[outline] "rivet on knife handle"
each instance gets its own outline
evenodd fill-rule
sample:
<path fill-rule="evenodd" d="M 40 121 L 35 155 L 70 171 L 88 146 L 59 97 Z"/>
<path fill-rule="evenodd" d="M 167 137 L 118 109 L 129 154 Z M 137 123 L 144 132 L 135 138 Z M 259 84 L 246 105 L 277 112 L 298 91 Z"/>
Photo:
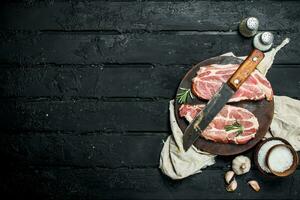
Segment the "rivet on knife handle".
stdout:
<path fill-rule="evenodd" d="M 250 75 L 255 69 L 256 67 L 261 61 L 264 57 L 264 53 L 257 49 L 254 49 L 248 57 L 244 61 L 239 67 L 236 71 L 227 82 L 230 87 L 235 90 L 238 90 L 239 88 L 243 83 Z"/>

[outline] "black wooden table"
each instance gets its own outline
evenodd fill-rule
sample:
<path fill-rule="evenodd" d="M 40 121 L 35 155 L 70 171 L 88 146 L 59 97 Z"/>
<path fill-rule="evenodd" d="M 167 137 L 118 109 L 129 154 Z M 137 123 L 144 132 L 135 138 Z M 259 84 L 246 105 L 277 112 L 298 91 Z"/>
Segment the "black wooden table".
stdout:
<path fill-rule="evenodd" d="M 291 43 L 278 54 L 268 77 L 273 86 L 276 95 L 285 95 L 299 99 L 300 95 L 300 2 L 294 1 L 186 1 L 111 1 L 54 1 L 17 0 L 3 3 L 0 9 L 0 131 L 1 176 L 0 181 L 1 195 L 38 197 L 42 199 L 87 199 L 132 198 L 185 199 L 189 198 L 206 199 L 227 199 L 236 198 L 249 199 L 260 198 L 269 199 L 300 199 L 300 169 L 291 177 L 280 180 L 263 179 L 255 167 L 251 172 L 239 178 L 237 191 L 231 194 L 225 191 L 223 178 L 224 172 L 229 169 L 232 157 L 218 158 L 215 165 L 206 169 L 202 173 L 180 181 L 173 181 L 162 174 L 158 168 L 160 151 L 166 138 L 170 133 L 168 118 L 168 103 L 173 97 L 180 80 L 191 66 L 202 60 L 231 51 L 238 55 L 245 55 L 251 50 L 251 39 L 245 39 L 238 34 L 237 27 L 240 20 L 248 16 L 256 16 L 260 21 L 260 30 L 271 30 L 275 35 L 277 44 L 287 37 L 291 37 Z M 253 192 L 246 183 L 250 179 L 257 179 L 261 184 L 261 191 L 257 193 Z"/>

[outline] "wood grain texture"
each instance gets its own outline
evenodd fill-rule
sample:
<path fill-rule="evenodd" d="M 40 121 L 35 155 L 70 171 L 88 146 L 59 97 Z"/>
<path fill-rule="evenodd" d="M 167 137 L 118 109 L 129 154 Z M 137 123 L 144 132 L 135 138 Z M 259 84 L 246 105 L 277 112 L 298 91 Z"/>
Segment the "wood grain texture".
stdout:
<path fill-rule="evenodd" d="M 6 100 L 0 101 L 0 115 L 2 119 L 0 125 L 2 130 L 14 130 L 57 131 L 88 132 L 97 131 L 108 132 L 115 131 L 119 132 L 134 131 L 169 131 L 168 110 L 168 100 L 143 102 L 144 101 L 124 101 L 108 102 L 96 100 L 78 100 L 58 101 L 40 100 L 29 101 L 17 100 Z"/>
<path fill-rule="evenodd" d="M 9 65 L 0 65 L 0 97 L 4 98 L 17 97 L 37 98 L 42 97 L 56 97 L 61 99 L 80 98 L 103 98 L 107 97 L 118 98 L 144 98 L 149 100 L 153 99 L 162 98 L 170 99 L 174 98 L 176 88 L 179 84 L 181 79 L 192 66 L 188 65 L 172 65 L 166 66 L 146 64 L 104 65 L 40 65 L 28 66 L 24 65 L 20 66 Z M 267 75 L 268 80 L 271 82 L 275 95 L 284 95 L 296 98 L 300 98 L 300 78 L 298 74 L 300 74 L 300 65 L 273 65 Z"/>
<path fill-rule="evenodd" d="M 99 1 L 83 0 L 74 1 L 4 0 L 0 7 L 0 155 L 2 159 L 0 167 L 0 191 L 3 196 L 38 199 L 195 199 L 299 199 L 299 169 L 293 177 L 276 181 L 262 178 L 255 168 L 248 174 L 238 177 L 238 190 L 234 193 L 227 193 L 224 188 L 223 178 L 224 172 L 228 170 L 233 157 L 217 157 L 217 163 L 200 174 L 188 178 L 182 181 L 171 181 L 158 170 L 159 154 L 166 136 L 170 134 L 168 115 L 168 100 L 173 98 L 180 80 L 190 67 L 205 59 L 230 51 L 238 55 L 246 55 L 251 49 L 251 41 L 243 38 L 237 32 L 238 23 L 243 17 L 254 16 L 259 17 L 261 30 L 271 30 L 275 35 L 276 45 L 286 37 L 290 37 L 291 41 L 276 57 L 275 64 L 269 72 L 268 77 L 276 94 L 300 98 L 299 59 L 300 1 L 246 1 L 242 0 L 230 1 L 159 1 Z M 253 192 L 246 183 L 250 179 L 257 179 L 263 189 L 258 193 Z M 249 151 L 246 155 L 251 156 L 253 152 Z"/>
<path fill-rule="evenodd" d="M 114 170 L 99 168 L 84 168 L 74 169 L 66 167 L 29 167 L 31 168 L 16 169 L 10 175 L 11 179 L 5 176 L 0 187 L 5 188 L 4 192 L 14 196 L 17 195 L 36 196 L 42 198 L 58 198 L 63 196 L 67 199 L 73 199 L 83 197 L 86 199 L 128 199 L 126 198 L 135 199 L 196 199 L 257 199 L 297 199 L 299 195 L 297 183 L 299 182 L 300 172 L 296 172 L 295 176 L 283 179 L 274 183 L 274 179 L 263 179 L 258 171 L 254 170 L 244 176 L 238 177 L 239 186 L 236 192 L 232 193 L 226 192 L 223 180 L 224 170 L 208 170 L 202 173 L 181 181 L 172 181 L 161 175 L 159 169 L 131 169 L 123 168 Z M 261 192 L 255 192 L 246 184 L 249 179 L 257 179 L 261 185 Z M 20 188 L 16 194 L 11 188 Z M 288 185 L 291 187 L 283 190 Z M 25 181 L 27 185 L 22 185 Z"/>
<path fill-rule="evenodd" d="M 237 55 L 247 55 L 251 50 L 251 40 L 245 39 L 235 32 L 220 34 L 214 34 L 185 31 L 172 33 L 167 32 L 159 33 L 126 33 L 128 34 L 108 33 L 101 34 L 94 32 L 30 32 L 6 31 L 0 33 L 0 63 L 41 64 L 49 63 L 62 64 L 90 64 L 113 63 L 145 63 L 168 64 L 196 64 L 203 60 L 226 53 L 231 51 Z M 275 63 L 280 64 L 295 64 L 300 63 L 300 59 L 299 55 L 300 51 L 297 45 L 300 40 L 298 33 L 280 31 L 275 33 L 276 45 L 286 37 L 290 37 L 292 42 L 277 54 Z"/>
<path fill-rule="evenodd" d="M 196 1 L 181 2 L 163 1 L 154 2 L 138 1 L 125 2 L 90 1 L 57 1 L 47 1 L 45 2 L 33 1 L 23 3 L 10 3 L 0 7 L 0 29 L 39 30 L 116 30 L 120 31 L 141 30 L 153 31 L 156 30 L 175 30 L 226 31 L 237 30 L 238 24 L 241 19 L 250 16 L 256 16 L 260 21 L 260 28 L 263 30 L 292 30 L 299 31 L 300 11 L 299 2 L 295 1 L 282 2 L 278 1 Z"/>
<path fill-rule="evenodd" d="M 0 147 L 3 160 L 9 161 L 9 159 L 14 161 L 23 166 L 29 165 L 58 166 L 96 167 L 113 168 L 127 167 L 132 168 L 150 168 L 148 167 L 156 168 L 158 165 L 160 151 L 168 133 L 157 133 L 151 135 L 143 132 L 131 134 L 132 135 L 115 133 L 107 134 L 95 133 L 83 134 L 59 133 L 49 132 L 45 134 L 36 132 L 37 133 L 31 132 L 32 133 L 20 134 L 2 134 L 1 136 Z"/>
<path fill-rule="evenodd" d="M 97 132 L 85 134 L 76 134 L 68 132 L 49 132 L 45 133 L 39 132 L 28 132 L 20 131 L 12 133 L 7 131 L 1 134 L 0 149 L 3 162 L 8 162 L 12 161 L 23 167 L 30 165 L 43 166 L 87 167 L 99 167 L 112 169 L 121 168 L 157 168 L 159 165 L 159 156 L 163 143 L 170 132 L 154 133 L 139 132 L 131 133 L 118 133 L 114 132 L 107 134 Z M 209 169 L 227 169 L 231 162 L 233 155 L 226 157 L 218 157 L 214 166 Z M 248 156 L 252 157 L 252 152 L 248 152 Z"/>
<path fill-rule="evenodd" d="M 132 169 L 137 168 L 145 169 L 150 168 L 157 168 L 159 165 L 159 159 L 160 151 L 164 142 L 169 134 L 169 132 L 153 133 L 142 132 L 128 133 L 119 133 L 113 132 L 106 134 L 97 132 L 85 134 L 76 134 L 68 132 L 28 132 L 20 131 L 12 133 L 7 131 L 1 134 L 0 147 L 1 156 L 3 162 L 12 162 L 21 167 L 25 167 L 29 165 L 33 165 L 42 167 L 53 166 L 59 166 L 79 168 L 92 168 L 96 167 L 112 169 L 124 168 L 128 168 Z M 232 159 L 236 156 L 218 156 L 214 165 L 209 167 L 207 170 L 229 170 Z M 253 152 L 250 150 L 243 154 L 253 159 Z M 254 164 L 251 169 L 258 169 Z"/>
<path fill-rule="evenodd" d="M 257 49 L 254 49 L 240 65 L 239 67 L 228 80 L 228 84 L 231 88 L 235 90 L 235 91 L 239 89 L 240 87 L 247 79 L 256 68 L 260 62 L 264 59 L 264 53 L 261 51 Z"/>

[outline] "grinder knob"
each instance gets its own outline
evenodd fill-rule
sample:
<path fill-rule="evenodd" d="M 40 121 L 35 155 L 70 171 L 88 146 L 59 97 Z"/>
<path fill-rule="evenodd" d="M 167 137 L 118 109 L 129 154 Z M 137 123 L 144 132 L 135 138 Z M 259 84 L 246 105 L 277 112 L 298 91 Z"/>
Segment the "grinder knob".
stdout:
<path fill-rule="evenodd" d="M 261 42 L 266 45 L 269 45 L 273 43 L 274 37 L 272 33 L 268 32 L 263 32 L 260 37 Z"/>
<path fill-rule="evenodd" d="M 253 46 L 257 49 L 261 50 L 262 51 L 267 51 L 272 47 L 274 38 L 273 34 L 270 32 L 261 32 L 263 33 L 258 33 L 254 38 L 253 42 Z"/>
<path fill-rule="evenodd" d="M 259 22 L 257 18 L 253 17 L 248 17 L 241 21 L 241 22 L 239 26 L 239 30 L 241 34 L 245 37 L 250 37 L 254 36 L 257 32 L 259 26 Z"/>

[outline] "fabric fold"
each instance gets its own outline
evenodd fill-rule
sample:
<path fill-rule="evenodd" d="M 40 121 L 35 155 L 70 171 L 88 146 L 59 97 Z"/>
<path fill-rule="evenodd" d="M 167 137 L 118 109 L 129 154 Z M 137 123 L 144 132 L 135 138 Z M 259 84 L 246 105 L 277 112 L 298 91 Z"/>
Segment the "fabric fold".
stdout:
<path fill-rule="evenodd" d="M 161 154 L 160 161 L 160 168 L 164 174 L 168 176 L 173 179 L 181 179 L 194 174 L 201 172 L 201 169 L 205 168 L 215 163 L 215 155 L 209 154 L 210 153 L 200 151 L 194 147 L 185 152 L 183 146 L 183 134 L 177 123 L 175 116 L 174 107 L 174 100 L 171 100 L 169 104 L 170 122 L 172 133 L 167 139 L 164 144 Z"/>

